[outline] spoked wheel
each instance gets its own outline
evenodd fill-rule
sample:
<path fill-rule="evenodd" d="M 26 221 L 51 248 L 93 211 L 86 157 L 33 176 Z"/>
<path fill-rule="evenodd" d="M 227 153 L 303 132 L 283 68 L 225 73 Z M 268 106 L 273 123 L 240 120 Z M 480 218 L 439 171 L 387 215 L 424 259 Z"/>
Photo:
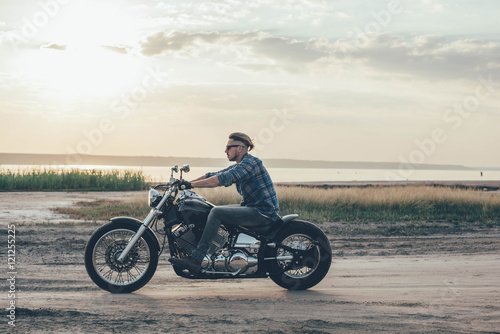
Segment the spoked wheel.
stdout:
<path fill-rule="evenodd" d="M 90 278 L 101 288 L 114 293 L 120 293 L 131 292 L 139 289 L 145 285 L 151 279 L 155 272 L 158 262 L 158 252 L 159 246 L 157 241 L 150 231 L 146 231 L 129 253 L 122 263 L 118 259 L 130 240 L 135 234 L 139 225 L 128 223 L 110 223 L 100 228 L 93 234 L 88 243 L 85 252 L 85 265 Z"/>
<path fill-rule="evenodd" d="M 267 254 L 276 258 L 270 265 L 271 279 L 280 286 L 292 290 L 303 290 L 312 287 L 320 282 L 326 275 L 330 267 L 332 258 L 331 253 L 331 247 L 325 234 L 315 226 L 307 222 L 295 221 L 291 223 L 291 225 L 279 234 L 276 239 L 277 245 L 275 249 L 269 249 Z"/>

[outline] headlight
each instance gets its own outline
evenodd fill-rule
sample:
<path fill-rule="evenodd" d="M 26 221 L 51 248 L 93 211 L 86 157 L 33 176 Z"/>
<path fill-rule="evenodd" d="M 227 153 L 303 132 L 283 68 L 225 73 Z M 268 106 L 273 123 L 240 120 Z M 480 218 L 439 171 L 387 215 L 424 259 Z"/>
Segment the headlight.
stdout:
<path fill-rule="evenodd" d="M 162 197 L 160 193 L 156 190 L 154 189 L 150 189 L 149 194 L 148 203 L 150 207 L 156 207 L 156 205 L 160 202 Z"/>

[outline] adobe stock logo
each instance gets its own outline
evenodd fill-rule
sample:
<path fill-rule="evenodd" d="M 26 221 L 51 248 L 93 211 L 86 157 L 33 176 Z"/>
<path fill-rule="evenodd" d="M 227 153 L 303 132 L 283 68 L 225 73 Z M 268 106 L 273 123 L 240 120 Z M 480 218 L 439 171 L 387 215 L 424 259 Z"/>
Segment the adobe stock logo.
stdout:
<path fill-rule="evenodd" d="M 416 138 L 414 142 L 416 149 L 412 150 L 407 156 L 399 155 L 398 159 L 400 162 L 397 173 L 389 172 L 385 173 L 385 179 L 388 181 L 407 179 L 413 175 L 418 165 L 426 163 L 429 157 L 433 155 L 438 150 L 439 146 L 448 141 L 450 129 L 455 130 L 459 129 L 463 123 L 465 119 L 467 119 L 480 108 L 481 102 L 486 100 L 495 93 L 495 87 L 500 87 L 500 81 L 493 81 L 491 73 L 486 80 L 482 75 L 478 79 L 479 82 L 475 85 L 474 93 L 465 97 L 461 102 L 454 103 L 452 108 L 447 109 L 442 115 L 443 125 L 431 130 L 430 135 L 426 138 L 420 139 Z"/>
<path fill-rule="evenodd" d="M 368 47 L 373 38 L 374 38 L 390 25 L 395 15 L 400 15 L 403 11 L 403 7 L 398 0 L 387 3 L 386 8 L 377 12 L 373 11 L 370 13 L 373 19 L 374 20 L 369 21 L 364 25 L 363 29 L 359 27 L 355 27 L 354 32 L 350 30 L 347 34 L 349 39 L 346 44 L 341 46 L 343 57 L 345 62 L 350 63 L 352 54 L 359 53 L 364 48 Z"/>
<path fill-rule="evenodd" d="M 140 103 L 144 101 L 151 92 L 164 81 L 164 78 L 169 72 L 162 72 L 159 68 L 153 69 L 147 66 L 146 73 L 141 82 L 133 87 L 127 94 L 122 94 L 121 98 L 114 101 L 111 106 L 111 111 L 117 119 L 122 121 L 129 117 L 133 110 L 139 108 Z M 68 165 L 76 165 L 81 163 L 83 159 L 81 155 L 88 155 L 92 154 L 95 148 L 103 144 L 106 135 L 111 134 L 116 128 L 115 119 L 104 117 L 99 122 L 97 126 L 91 129 L 84 129 L 82 132 L 84 139 L 80 140 L 75 146 L 66 145 L 66 155 L 65 163 Z M 53 165 L 59 165 L 59 162 L 54 162 Z"/>
<path fill-rule="evenodd" d="M 271 144 L 274 140 L 277 134 L 282 132 L 291 124 L 291 120 L 295 119 L 298 116 L 289 113 L 286 108 L 286 107 L 281 110 L 275 110 L 273 115 L 269 121 L 268 126 L 260 129 L 255 140 L 256 148 L 255 146 L 255 151 L 260 152 L 265 150 L 266 146 Z"/>
<path fill-rule="evenodd" d="M 13 41 L 21 42 L 20 41 L 26 42 L 24 41 L 34 38 L 38 34 L 40 30 L 48 25 L 50 21 L 60 13 L 62 6 L 67 4 L 72 0 L 46 0 L 48 1 L 38 3 L 40 10 L 36 11 L 32 15 L 24 16 L 22 20 L 22 26 L 19 32 L 9 32 L 9 38 Z"/>

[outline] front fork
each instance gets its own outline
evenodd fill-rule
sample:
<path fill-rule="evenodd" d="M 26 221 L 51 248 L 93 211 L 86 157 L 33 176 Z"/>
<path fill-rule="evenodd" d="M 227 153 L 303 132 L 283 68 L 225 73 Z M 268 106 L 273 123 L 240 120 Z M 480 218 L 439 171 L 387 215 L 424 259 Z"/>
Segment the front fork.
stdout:
<path fill-rule="evenodd" d="M 117 260 L 119 263 L 123 263 L 132 249 L 145 232 L 149 227 L 149 225 L 153 222 L 156 217 L 162 214 L 162 212 L 160 209 L 164 204 L 170 195 L 173 191 L 173 187 L 167 192 L 165 193 L 162 199 L 158 205 L 153 209 L 152 209 L 139 228 L 136 233 L 129 242 L 123 251 L 120 255 Z"/>
<path fill-rule="evenodd" d="M 134 246 L 142 236 L 144 233 L 149 227 L 149 226 L 153 221 L 155 217 L 162 213 L 161 211 L 154 209 L 153 208 L 139 228 L 133 237 L 129 242 L 126 247 L 120 255 L 117 260 L 119 263 L 123 263 Z"/>

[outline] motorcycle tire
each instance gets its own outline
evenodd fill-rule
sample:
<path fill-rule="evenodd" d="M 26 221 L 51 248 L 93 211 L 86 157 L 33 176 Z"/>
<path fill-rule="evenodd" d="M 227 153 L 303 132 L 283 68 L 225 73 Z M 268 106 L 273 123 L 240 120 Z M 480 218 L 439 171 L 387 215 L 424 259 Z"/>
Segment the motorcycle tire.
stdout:
<path fill-rule="evenodd" d="M 127 293 L 135 291 L 141 288 L 150 281 L 156 270 L 158 263 L 159 244 L 154 234 L 151 230 L 146 230 L 122 264 L 116 261 L 116 260 L 140 226 L 131 222 L 111 222 L 101 227 L 92 235 L 87 244 L 85 250 L 85 266 L 88 274 L 94 283 L 103 289 L 113 293 Z"/>
<path fill-rule="evenodd" d="M 321 230 L 311 223 L 302 221 L 293 221 L 284 230 L 279 233 L 275 239 L 277 246 L 269 249 L 265 257 L 273 257 L 291 255 L 290 251 L 280 247 L 282 245 L 295 249 L 302 250 L 308 250 L 308 256 L 294 263 L 290 260 L 281 261 L 277 260 L 273 260 L 268 266 L 270 277 L 274 282 L 285 289 L 294 290 L 304 290 L 312 287 L 319 283 L 327 274 L 331 265 L 332 259 L 332 252 L 330 244 L 325 234 Z"/>

